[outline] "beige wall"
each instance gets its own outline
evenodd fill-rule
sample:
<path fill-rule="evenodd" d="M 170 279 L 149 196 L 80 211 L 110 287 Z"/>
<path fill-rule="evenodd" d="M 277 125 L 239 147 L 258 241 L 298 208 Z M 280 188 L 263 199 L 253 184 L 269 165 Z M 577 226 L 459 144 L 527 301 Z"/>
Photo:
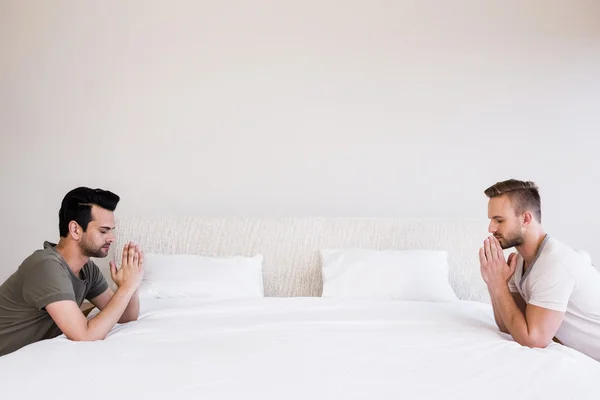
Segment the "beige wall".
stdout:
<path fill-rule="evenodd" d="M 600 190 L 598 150 L 600 125 L 600 3 L 593 1 L 521 0 L 471 1 L 265 1 L 4 1 L 0 2 L 0 138 L 1 187 L 0 280 L 44 240 L 57 240 L 57 212 L 63 195 L 76 185 L 110 188 L 122 196 L 119 214 L 215 214 L 361 216 L 478 217 L 487 214 L 483 189 L 498 180 L 513 177 L 536 180 L 542 188 L 544 218 L 549 232 L 575 246 L 585 248 L 599 261 L 600 215 L 596 212 Z"/>

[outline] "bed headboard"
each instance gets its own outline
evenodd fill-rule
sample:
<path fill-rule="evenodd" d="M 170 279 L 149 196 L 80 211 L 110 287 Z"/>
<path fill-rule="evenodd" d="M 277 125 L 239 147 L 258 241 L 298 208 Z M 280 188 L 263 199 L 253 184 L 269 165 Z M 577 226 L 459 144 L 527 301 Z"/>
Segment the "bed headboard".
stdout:
<path fill-rule="evenodd" d="M 243 255 L 249 256 L 260 253 L 264 256 L 264 283 L 266 296 L 321 296 L 322 282 L 319 249 L 329 247 L 360 247 L 374 249 L 441 249 L 449 252 L 449 277 L 451 285 L 460 299 L 489 302 L 489 296 L 479 271 L 478 250 L 487 234 L 488 220 L 454 219 L 335 218 L 238 217 L 127 217 L 116 219 L 117 231 L 116 249 L 121 249 L 126 241 L 133 240 L 141 245 L 145 253 L 163 253 L 167 254 L 184 253 L 210 256 Z"/>

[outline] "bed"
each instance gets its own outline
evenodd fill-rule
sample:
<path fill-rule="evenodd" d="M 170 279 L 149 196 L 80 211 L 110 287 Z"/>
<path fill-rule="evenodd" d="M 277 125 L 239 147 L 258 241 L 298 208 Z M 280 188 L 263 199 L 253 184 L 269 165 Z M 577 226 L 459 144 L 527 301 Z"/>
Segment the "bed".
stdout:
<path fill-rule="evenodd" d="M 555 343 L 542 350 L 520 346 L 496 328 L 486 291 L 479 277 L 477 251 L 486 233 L 486 220 L 418 219 L 236 218 L 140 218 L 119 218 L 117 249 L 130 238 L 140 243 L 147 253 L 162 255 L 197 254 L 207 258 L 235 256 L 253 260 L 260 254 L 263 293 L 244 297 L 194 296 L 190 291 L 180 296 L 153 296 L 150 290 L 142 297 L 139 321 L 116 326 L 105 340 L 91 343 L 73 342 L 61 337 L 33 344 L 0 359 L 0 392 L 3 398 L 110 399 L 240 399 L 365 399 L 425 398 L 430 399 L 566 399 L 598 399 L 600 379 L 600 363 L 576 351 Z M 415 249 L 446 252 L 448 263 L 447 280 L 456 298 L 430 301 L 419 298 L 391 298 L 371 296 L 337 295 L 325 271 L 341 259 L 349 260 L 345 249 L 368 249 L 373 252 L 397 251 L 393 257 Z M 341 249 L 345 257 L 328 258 L 319 252 L 325 249 Z"/>

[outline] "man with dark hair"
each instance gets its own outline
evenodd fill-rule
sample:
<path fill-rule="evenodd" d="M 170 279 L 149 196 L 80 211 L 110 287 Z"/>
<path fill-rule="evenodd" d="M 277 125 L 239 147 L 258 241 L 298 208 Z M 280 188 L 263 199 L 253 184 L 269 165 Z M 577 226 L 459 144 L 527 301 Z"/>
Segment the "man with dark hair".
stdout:
<path fill-rule="evenodd" d="M 114 262 L 110 262 L 111 276 L 118 288 L 115 293 L 110 289 L 100 270 L 90 257 L 102 258 L 107 256 L 111 244 L 114 240 L 114 211 L 120 199 L 117 195 L 105 190 L 80 187 L 66 193 L 59 212 L 59 225 L 60 239 L 57 245 L 46 241 L 43 247 L 25 259 L 19 267 L 0 287 L 0 356 L 13 352 L 29 344 L 45 339 L 53 338 L 63 333 L 68 339 L 76 341 L 90 341 L 104 339 L 116 323 L 122 323 L 137 320 L 139 311 L 138 288 L 143 276 L 143 254 L 137 245 L 129 243 L 123 248 L 121 268 L 117 271 Z M 96 316 L 88 320 L 79 308 L 86 298 L 101 311 Z"/>
<path fill-rule="evenodd" d="M 479 253 L 482 276 L 488 287 L 497 325 L 502 332 L 509 333 L 518 344 L 530 347 L 546 347 L 553 339 L 600 361 L 600 274 L 590 262 L 572 248 L 545 233 L 541 223 L 541 203 L 537 185 L 532 182 L 513 179 L 497 183 L 484 191 L 489 199 L 488 205 L 489 231 L 492 235 L 486 239 Z M 506 262 L 503 249 L 514 247 L 518 252 L 510 254 Z"/>

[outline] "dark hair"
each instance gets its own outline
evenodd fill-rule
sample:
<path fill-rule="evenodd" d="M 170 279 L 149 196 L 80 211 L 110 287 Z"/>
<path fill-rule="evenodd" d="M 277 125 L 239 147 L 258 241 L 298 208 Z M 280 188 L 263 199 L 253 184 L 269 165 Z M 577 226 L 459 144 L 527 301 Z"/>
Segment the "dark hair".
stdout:
<path fill-rule="evenodd" d="M 532 212 L 536 219 L 541 223 L 541 201 L 537 185 L 531 181 L 521 181 L 513 179 L 509 179 L 509 180 L 498 182 L 486 189 L 484 193 L 490 198 L 496 197 L 506 194 L 509 198 L 517 214 L 521 214 L 527 210 Z"/>
<path fill-rule="evenodd" d="M 78 187 L 67 193 L 63 199 L 59 213 L 59 230 L 61 238 L 68 236 L 68 226 L 71 221 L 77 222 L 82 228 L 85 233 L 88 225 L 92 218 L 91 214 L 92 204 L 110 211 L 114 211 L 120 199 L 120 197 L 112 192 L 100 189 L 93 189 L 85 187 Z"/>

